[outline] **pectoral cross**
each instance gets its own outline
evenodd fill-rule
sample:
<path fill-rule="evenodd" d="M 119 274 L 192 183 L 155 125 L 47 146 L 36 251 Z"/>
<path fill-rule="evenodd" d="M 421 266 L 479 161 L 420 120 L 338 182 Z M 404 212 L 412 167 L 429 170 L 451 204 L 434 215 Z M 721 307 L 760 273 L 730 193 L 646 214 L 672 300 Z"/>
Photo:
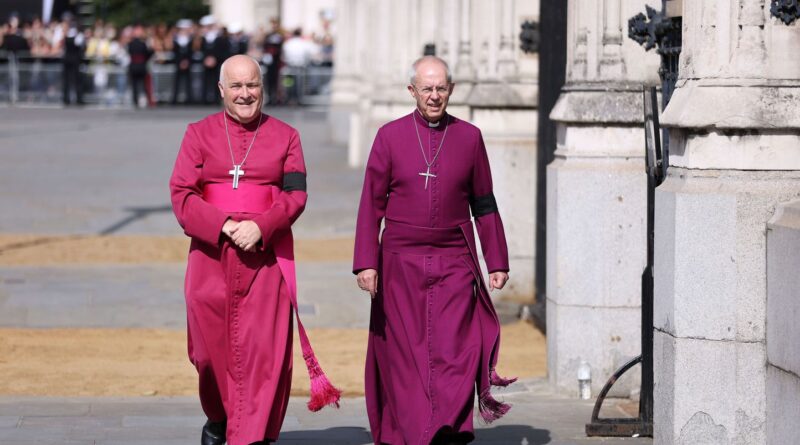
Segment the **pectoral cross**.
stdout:
<path fill-rule="evenodd" d="M 233 176 L 233 189 L 237 189 L 238 187 L 239 178 L 240 176 L 244 176 L 245 172 L 241 168 L 241 164 L 237 165 L 234 164 L 233 169 L 229 171 L 229 175 Z"/>
<path fill-rule="evenodd" d="M 423 172 L 418 173 L 421 176 L 425 176 L 425 189 L 427 189 L 428 183 L 430 178 L 435 178 L 436 176 L 435 174 L 431 174 L 430 171 L 430 166 L 427 166 L 427 171 L 423 173 Z"/>

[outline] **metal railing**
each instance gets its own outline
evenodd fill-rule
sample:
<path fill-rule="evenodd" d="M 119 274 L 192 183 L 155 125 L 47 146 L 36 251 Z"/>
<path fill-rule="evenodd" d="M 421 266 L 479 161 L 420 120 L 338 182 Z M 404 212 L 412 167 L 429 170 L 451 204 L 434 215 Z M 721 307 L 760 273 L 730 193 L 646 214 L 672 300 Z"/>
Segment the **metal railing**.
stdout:
<path fill-rule="evenodd" d="M 0 103 L 17 104 L 61 104 L 63 97 L 63 63 L 60 57 L 39 57 L 24 53 L 13 53 L 0 51 Z M 108 107 L 132 107 L 132 94 L 126 66 L 121 65 L 111 60 L 86 59 L 81 65 L 79 80 L 82 87 L 84 103 Z M 328 103 L 333 69 L 328 66 L 313 66 L 298 68 L 286 66 L 282 68 L 279 78 L 279 95 L 283 103 L 295 103 L 304 105 Z M 175 76 L 175 66 L 170 57 L 149 64 L 153 99 L 158 103 L 168 103 L 172 101 Z M 190 68 L 191 89 L 193 98 L 203 98 L 204 70 L 198 59 Z M 181 87 L 178 97 L 180 103 L 187 99 Z M 266 67 L 262 66 L 266 85 Z M 218 95 L 214 86 L 214 96 Z"/>

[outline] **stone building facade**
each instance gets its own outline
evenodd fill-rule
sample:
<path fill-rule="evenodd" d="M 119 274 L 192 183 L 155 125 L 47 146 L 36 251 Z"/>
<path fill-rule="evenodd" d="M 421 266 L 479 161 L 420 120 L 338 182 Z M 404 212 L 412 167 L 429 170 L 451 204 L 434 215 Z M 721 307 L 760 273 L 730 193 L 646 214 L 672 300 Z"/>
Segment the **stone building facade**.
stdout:
<path fill-rule="evenodd" d="M 525 54 L 519 48 L 520 25 L 526 20 L 538 20 L 538 1 L 519 0 L 476 1 L 472 0 L 392 0 L 337 0 L 337 41 L 330 116 L 332 138 L 339 143 L 348 144 L 349 162 L 354 168 L 363 166 L 379 126 L 413 111 L 413 101 L 407 90 L 410 65 L 428 49 L 449 63 L 456 86 L 447 111 L 480 127 L 486 143 L 495 182 L 495 194 L 505 222 L 511 259 L 512 279 L 503 293 L 529 297 L 533 295 L 536 148 L 537 58 L 535 54 Z"/>
<path fill-rule="evenodd" d="M 566 85 L 550 116 L 559 126 L 555 159 L 547 168 L 547 313 L 548 373 L 551 383 L 562 392 L 577 394 L 577 368 L 584 360 L 591 366 L 593 393 L 597 393 L 615 370 L 640 353 L 641 277 L 646 261 L 646 179 L 644 165 L 642 85 L 655 85 L 658 81 L 658 58 L 627 38 L 627 18 L 645 10 L 646 0 L 570 0 L 568 4 Z M 614 388 L 615 394 L 626 395 L 638 385 L 638 377 L 626 379 Z"/>
<path fill-rule="evenodd" d="M 799 250 L 788 251 L 798 240 L 797 204 L 789 204 L 800 196 L 800 24 L 788 25 L 770 15 L 770 2 L 763 0 L 682 0 L 683 38 L 678 85 L 661 121 L 670 128 L 670 166 L 667 179 L 656 191 L 654 352 L 655 362 L 655 438 L 657 443 L 770 444 L 797 443 L 800 412 L 800 348 L 796 347 L 799 286 L 797 280 Z"/>
<path fill-rule="evenodd" d="M 654 312 L 655 444 L 797 444 L 800 431 L 800 352 L 797 346 L 800 305 L 800 112 L 800 22 L 777 20 L 772 11 L 800 15 L 791 2 L 756 0 L 667 0 L 663 2 L 570 0 L 569 9 L 568 82 L 551 117 L 561 124 L 556 160 L 548 166 L 548 362 L 551 382 L 557 387 L 573 391 L 578 359 L 590 361 L 599 386 L 624 358 L 639 354 L 639 277 L 644 266 L 645 181 L 643 163 L 644 137 L 641 122 L 640 85 L 656 83 L 656 56 L 628 42 L 617 12 L 624 20 L 645 9 L 645 4 L 682 16 L 682 45 L 677 86 L 660 119 L 670 136 L 668 176 L 655 193 Z"/>

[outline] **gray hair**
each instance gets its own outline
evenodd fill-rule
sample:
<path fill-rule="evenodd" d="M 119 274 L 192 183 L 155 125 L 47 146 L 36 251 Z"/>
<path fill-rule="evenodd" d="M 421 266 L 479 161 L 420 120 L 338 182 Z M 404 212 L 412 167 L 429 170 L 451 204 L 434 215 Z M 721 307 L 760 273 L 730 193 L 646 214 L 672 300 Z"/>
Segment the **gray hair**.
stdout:
<path fill-rule="evenodd" d="M 416 80 L 417 72 L 418 67 L 421 63 L 429 61 L 436 61 L 443 65 L 446 71 L 446 77 L 448 83 L 452 83 L 452 75 L 449 67 L 447 63 L 442 59 L 436 56 L 431 55 L 427 55 L 417 59 L 411 66 L 409 70 L 409 80 L 410 84 L 414 85 Z"/>
<path fill-rule="evenodd" d="M 220 73 L 219 82 L 224 85 L 225 77 L 225 69 L 227 62 L 234 56 L 232 56 L 224 60 L 220 68 Z M 262 68 L 259 62 L 254 58 L 248 55 L 242 55 L 247 58 L 253 62 L 257 68 L 259 73 L 259 80 L 263 79 L 263 73 Z"/>

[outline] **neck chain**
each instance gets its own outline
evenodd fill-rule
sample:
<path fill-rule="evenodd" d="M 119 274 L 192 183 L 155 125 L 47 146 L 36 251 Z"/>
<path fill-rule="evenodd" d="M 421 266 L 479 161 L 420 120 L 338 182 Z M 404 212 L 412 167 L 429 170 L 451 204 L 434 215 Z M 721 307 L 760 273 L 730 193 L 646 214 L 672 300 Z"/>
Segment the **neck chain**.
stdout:
<path fill-rule="evenodd" d="M 233 169 L 228 172 L 233 178 L 233 188 L 237 190 L 240 176 L 244 176 L 245 172 L 241 168 L 245 162 L 252 148 L 263 119 L 263 113 L 259 117 L 259 121 L 252 140 L 240 164 L 236 164 L 230 140 L 228 129 L 226 112 L 223 110 L 223 117 L 227 141 L 231 158 Z"/>
<path fill-rule="evenodd" d="M 434 178 L 437 176 L 435 174 L 431 174 L 430 171 L 431 167 L 438 157 L 442 150 L 443 144 L 445 140 L 448 128 L 449 128 L 448 121 L 445 121 L 445 125 L 444 132 L 442 139 L 439 146 L 430 162 L 428 162 L 422 142 L 414 114 L 417 112 L 412 114 L 412 120 L 415 128 L 423 158 L 427 168 L 426 172 L 420 172 L 419 175 L 425 177 L 425 189 L 427 189 L 428 183 L 430 178 Z"/>

